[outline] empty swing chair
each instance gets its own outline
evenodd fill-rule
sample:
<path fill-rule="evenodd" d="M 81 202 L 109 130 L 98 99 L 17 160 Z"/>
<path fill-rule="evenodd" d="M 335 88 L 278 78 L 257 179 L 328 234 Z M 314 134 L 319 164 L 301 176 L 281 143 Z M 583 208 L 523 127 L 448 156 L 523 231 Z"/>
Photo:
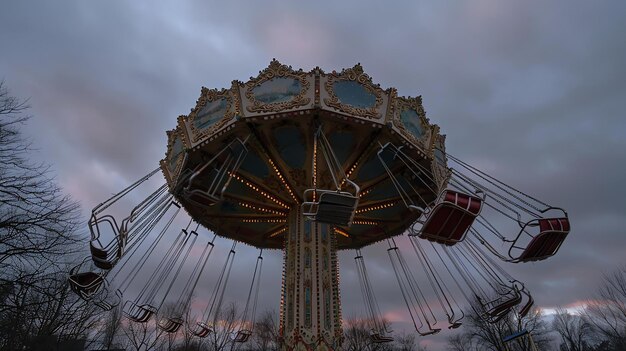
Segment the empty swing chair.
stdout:
<path fill-rule="evenodd" d="M 341 226 L 350 226 L 352 222 L 358 203 L 360 190 L 359 186 L 347 178 L 343 166 L 336 156 L 329 142 L 324 134 L 321 124 L 316 130 L 314 134 L 314 156 L 312 162 L 312 168 L 313 172 L 317 172 L 317 150 L 320 150 L 332 179 L 334 188 L 332 189 L 321 189 L 313 188 L 305 190 L 303 194 L 304 201 L 301 206 L 304 216 L 321 223 L 333 224 Z"/>
<path fill-rule="evenodd" d="M 255 320 L 258 297 L 260 287 L 262 267 L 263 263 L 262 248 L 256 262 L 252 280 L 243 314 L 241 319 L 242 319 L 241 325 L 233 340 L 236 343 L 244 343 L 248 341 L 253 332 Z"/>
<path fill-rule="evenodd" d="M 203 338 L 214 332 L 214 327 L 220 312 L 231 271 L 236 252 L 235 250 L 237 242 L 233 240 L 233 244 L 228 254 L 225 262 L 212 293 L 211 297 L 203 313 L 200 321 L 196 322 L 196 325 L 192 328 L 190 328 L 191 333 L 198 337 Z"/>
<path fill-rule="evenodd" d="M 86 269 L 85 267 L 90 264 L 91 258 L 89 255 L 82 262 L 71 269 L 69 273 L 68 282 L 71 290 L 84 300 L 90 301 L 92 297 L 103 289 L 105 281 L 103 272 L 97 273 Z"/>
<path fill-rule="evenodd" d="M 357 271 L 364 302 L 369 315 L 370 327 L 371 331 L 370 338 L 373 343 L 386 343 L 391 342 L 395 339 L 388 335 L 392 332 L 387 329 L 383 320 L 381 320 L 381 313 L 370 282 L 367 272 L 363 257 L 359 248 L 356 252 L 355 262 L 357 267 Z"/>
<path fill-rule="evenodd" d="M 495 226 L 480 212 L 478 216 L 475 234 L 482 244 L 504 261 L 516 263 L 521 262 L 529 262 L 543 260 L 556 254 L 569 233 L 571 228 L 567 212 L 560 208 L 549 205 L 542 201 L 510 186 L 478 169 L 449 154 L 445 154 L 449 162 L 456 165 L 458 169 L 450 168 L 451 174 L 449 181 L 450 185 L 465 192 L 470 189 L 480 189 L 486 196 L 484 204 L 492 214 L 501 216 L 519 226 L 519 230 L 510 236 L 511 229 L 502 225 Z M 486 237 L 483 232 L 493 234 L 500 242 L 504 243 L 509 247 L 506 254 L 502 254 L 496 249 L 497 245 Z"/>
<path fill-rule="evenodd" d="M 387 250 L 395 274 L 404 300 L 410 315 L 416 331 L 419 335 L 424 336 L 436 334 L 440 332 L 441 328 L 433 328 L 437 321 L 432 309 L 428 304 L 424 294 L 414 277 L 396 244 L 394 239 L 387 239 L 389 248 Z M 425 326 L 427 330 L 422 330 Z"/>
<path fill-rule="evenodd" d="M 463 240 L 468 230 L 481 211 L 485 196 L 480 190 L 476 190 L 475 195 L 471 195 L 467 192 L 449 189 L 439 190 L 436 186 L 437 182 L 433 178 L 431 172 L 424 166 L 404 153 L 402 147 L 398 147 L 388 142 L 378 151 L 377 155 L 398 193 L 405 204 L 411 210 L 421 211 L 422 215 L 411 228 L 412 235 L 446 245 L 452 245 Z M 399 175 L 397 170 L 392 168 L 385 153 L 390 153 L 392 159 L 400 162 L 405 170 L 409 175 L 408 179 Z M 436 199 L 433 203 L 425 199 L 436 195 Z M 429 193 L 427 197 L 424 191 Z"/>
<path fill-rule="evenodd" d="M 161 284 L 166 283 L 169 276 L 180 256 L 190 237 L 194 234 L 194 242 L 198 235 L 193 231 L 190 233 L 186 232 L 191 224 L 191 220 L 186 228 L 182 229 L 174 242 L 163 257 L 136 298 L 132 301 L 130 300 L 126 301 L 123 307 L 123 312 L 126 317 L 131 320 L 140 323 L 146 323 L 152 316 L 156 314 L 167 296 L 172 286 L 171 282 L 160 304 L 154 304 L 154 301 L 159 291 Z"/>
<path fill-rule="evenodd" d="M 176 333 L 184 323 L 183 316 L 188 309 L 194 292 L 198 282 L 214 246 L 215 234 L 213 239 L 207 243 L 202 252 L 183 288 L 178 299 L 175 303 L 172 311 L 169 317 L 162 318 L 157 324 L 160 329 L 168 333 Z M 183 264 L 180 265 L 179 270 L 170 284 L 173 285 Z M 191 249 L 192 245 L 188 247 Z"/>
<path fill-rule="evenodd" d="M 171 201 L 172 195 L 168 193 L 166 184 L 161 185 L 158 189 L 130 210 L 130 214 L 119 221 L 115 217 L 124 212 L 123 206 L 118 206 L 121 200 L 129 197 L 131 193 L 157 173 L 160 169 L 156 169 L 151 172 L 112 197 L 94 208 L 88 223 L 91 232 L 90 249 L 94 264 L 99 268 L 110 271 L 130 246 L 135 245 L 146 237 L 152 227 L 156 225 L 157 219 L 173 205 L 179 206 Z"/>
<path fill-rule="evenodd" d="M 508 252 L 510 262 L 527 262 L 543 260 L 555 254 L 563 243 L 570 230 L 570 225 L 565 211 L 561 209 L 557 209 L 563 212 L 563 217 L 551 218 L 539 218 L 531 220 L 523 224 L 519 233 L 511 242 L 510 248 Z M 530 233 L 532 229 L 535 233 Z M 525 239 L 530 239 L 527 243 Z"/>
<path fill-rule="evenodd" d="M 207 207 L 212 206 L 223 199 L 223 195 L 233 177 L 240 167 L 244 160 L 248 152 L 246 145 L 248 137 L 242 141 L 238 137 L 232 141 L 206 162 L 202 163 L 195 169 L 191 173 L 187 181 L 183 181 L 182 194 L 186 200 L 196 205 L 203 207 Z"/>

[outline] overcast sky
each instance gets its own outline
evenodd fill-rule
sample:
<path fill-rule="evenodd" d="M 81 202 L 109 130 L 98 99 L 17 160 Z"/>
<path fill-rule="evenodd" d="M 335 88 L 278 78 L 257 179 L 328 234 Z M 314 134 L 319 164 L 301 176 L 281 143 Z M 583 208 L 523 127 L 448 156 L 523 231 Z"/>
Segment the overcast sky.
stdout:
<path fill-rule="evenodd" d="M 0 4 L 0 76 L 14 96 L 30 99 L 32 118 L 24 130 L 40 150 L 35 156 L 52 164 L 60 183 L 87 211 L 106 197 L 157 166 L 166 149 L 166 130 L 174 128 L 177 115 L 189 113 L 199 95 L 201 85 L 213 88 L 229 87 L 232 79 L 245 80 L 267 66 L 272 58 L 306 71 L 318 66 L 327 71 L 350 67 L 359 62 L 381 87 L 396 87 L 401 95 L 422 95 L 427 116 L 447 134 L 447 151 L 484 167 L 499 178 L 570 212 L 573 230 L 557 256 L 539 263 L 506 266 L 531 289 L 539 307 L 574 306 L 591 297 L 603 274 L 626 262 L 626 204 L 623 183 L 626 173 L 626 1 L 469 1 L 379 1 L 367 3 L 360 1 L 247 1 L 173 1 L 166 5 L 151 1 L 19 1 Z M 378 270 L 374 284 L 382 307 L 398 326 L 407 320 L 381 243 L 365 250 L 367 263 Z M 352 252 L 340 255 L 344 317 L 361 314 Z M 279 309 L 281 254 L 269 253 L 264 274 L 262 306 Z M 234 265 L 234 283 L 244 288 L 256 256 L 252 249 L 243 249 Z M 442 350 L 441 343 L 450 333 L 420 340 L 432 350 Z"/>

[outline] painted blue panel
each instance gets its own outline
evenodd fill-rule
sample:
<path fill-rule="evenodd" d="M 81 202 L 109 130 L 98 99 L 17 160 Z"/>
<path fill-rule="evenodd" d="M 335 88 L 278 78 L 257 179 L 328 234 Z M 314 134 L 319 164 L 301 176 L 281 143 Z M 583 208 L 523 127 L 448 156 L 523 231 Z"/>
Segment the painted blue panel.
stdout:
<path fill-rule="evenodd" d="M 277 77 L 264 82 L 260 85 L 252 89 L 252 92 L 256 100 L 264 103 L 275 103 L 289 101 L 301 93 L 302 88 L 299 80 L 293 78 L 281 77 Z"/>
<path fill-rule="evenodd" d="M 303 142 L 303 138 L 298 128 L 294 126 L 283 126 L 274 130 L 274 134 L 277 144 L 277 149 L 284 162 L 289 166 L 293 168 L 303 168 L 306 154 L 306 150 Z"/>
<path fill-rule="evenodd" d="M 194 127 L 199 130 L 205 129 L 209 127 L 224 117 L 224 116 L 227 111 L 228 104 L 226 99 L 222 98 L 211 102 L 207 102 L 207 103 L 198 113 L 194 121 Z"/>
<path fill-rule="evenodd" d="M 333 83 L 333 91 L 340 101 L 341 103 L 360 108 L 370 108 L 375 106 L 376 98 L 374 94 L 367 91 L 365 87 L 356 81 L 337 81 Z"/>
<path fill-rule="evenodd" d="M 176 137 L 172 146 L 170 157 L 168 165 L 168 170 L 169 168 L 170 172 L 174 172 L 175 171 L 176 163 L 179 157 L 180 157 L 184 150 L 182 139 L 180 137 Z"/>
<path fill-rule="evenodd" d="M 353 132 L 349 131 L 337 131 L 330 134 L 328 138 L 332 148 L 340 163 L 345 163 L 348 157 L 353 150 L 353 143 L 354 137 Z"/>
<path fill-rule="evenodd" d="M 266 179 L 269 175 L 269 169 L 267 165 L 254 151 L 250 150 L 241 166 L 241 169 L 261 179 Z"/>
<path fill-rule="evenodd" d="M 418 113 L 413 109 L 403 109 L 400 114 L 400 119 L 405 127 L 410 132 L 415 136 L 419 138 L 424 135 L 424 130 L 419 117 Z"/>

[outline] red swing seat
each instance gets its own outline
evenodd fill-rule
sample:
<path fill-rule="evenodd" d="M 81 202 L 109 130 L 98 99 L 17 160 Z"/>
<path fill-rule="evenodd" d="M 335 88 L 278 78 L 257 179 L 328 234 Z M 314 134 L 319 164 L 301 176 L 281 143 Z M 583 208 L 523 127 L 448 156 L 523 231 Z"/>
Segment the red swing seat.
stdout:
<path fill-rule="evenodd" d="M 544 218 L 531 221 L 525 224 L 509 250 L 509 255 L 513 262 L 529 262 L 543 260 L 555 254 L 558 250 L 566 238 L 570 230 L 570 223 L 566 216 L 561 218 Z M 515 250 L 523 249 L 517 243 L 523 232 L 533 237 L 531 240 L 517 257 L 512 253 Z M 533 236 L 524 231 L 529 227 L 539 227 L 539 233 Z"/>
<path fill-rule="evenodd" d="M 210 327 L 205 323 L 201 322 L 197 322 L 196 324 L 198 328 L 192 331 L 193 334 L 198 337 L 202 338 L 206 337 L 213 331 L 211 327 Z"/>
<path fill-rule="evenodd" d="M 175 333 L 179 330 L 183 323 L 182 319 L 180 318 L 169 318 L 165 320 L 161 320 L 158 324 L 158 327 L 164 331 L 168 333 Z"/>
<path fill-rule="evenodd" d="M 442 194 L 438 203 L 433 207 L 417 235 L 421 238 L 450 246 L 464 239 L 465 235 L 477 216 L 480 214 L 484 199 L 451 190 L 445 190 Z"/>

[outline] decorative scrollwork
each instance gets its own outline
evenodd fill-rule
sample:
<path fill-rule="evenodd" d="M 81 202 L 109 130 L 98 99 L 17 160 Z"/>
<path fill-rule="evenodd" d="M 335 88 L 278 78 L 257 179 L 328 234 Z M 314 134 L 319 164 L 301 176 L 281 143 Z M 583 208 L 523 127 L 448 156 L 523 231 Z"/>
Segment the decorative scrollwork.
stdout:
<path fill-rule="evenodd" d="M 201 95 L 197 101 L 196 106 L 191 112 L 187 118 L 191 133 L 191 139 L 192 143 L 196 143 L 217 131 L 229 121 L 237 114 L 237 108 L 233 109 L 234 102 L 232 89 L 210 89 L 203 87 L 201 91 Z M 215 117 L 217 120 L 205 127 L 199 127 L 198 124 L 202 118 L 207 119 L 208 115 L 208 121 Z M 207 105 L 211 106 L 214 105 L 215 111 L 203 111 Z"/>
<path fill-rule="evenodd" d="M 186 151 L 184 141 L 183 134 L 181 128 L 177 127 L 176 129 L 167 131 L 168 142 L 165 157 L 161 162 L 161 167 L 171 189 L 176 182 L 179 174 L 183 166 Z"/>
<path fill-rule="evenodd" d="M 421 95 L 414 98 L 410 98 L 400 97 L 396 98 L 396 106 L 392 122 L 404 137 L 414 144 L 423 147 L 423 149 L 427 149 L 429 145 L 429 141 L 432 134 L 432 129 L 427 118 L 422 103 Z M 415 112 L 415 116 L 411 116 L 411 112 Z M 406 118 L 411 120 L 402 120 Z"/>
<path fill-rule="evenodd" d="M 441 190 L 445 188 L 451 175 L 451 170 L 447 166 L 447 159 L 445 151 L 445 135 L 439 134 L 439 127 L 435 124 L 432 129 L 433 136 L 432 149 L 432 168 L 435 181 L 439 189 L 437 190 Z"/>
<path fill-rule="evenodd" d="M 325 88 L 330 98 L 324 98 L 324 103 L 329 106 L 341 111 L 347 114 L 362 117 L 373 119 L 378 119 L 382 118 L 382 114 L 378 111 L 383 103 L 382 95 L 383 91 L 378 85 L 374 85 L 370 76 L 363 72 L 362 65 L 358 64 L 351 68 L 342 70 L 341 73 L 333 72 L 327 75 L 327 80 L 325 84 Z M 367 108 L 354 106 L 347 104 L 341 102 L 339 97 L 335 93 L 333 85 L 340 81 L 353 81 L 362 85 L 367 92 L 372 94 L 375 98 L 375 102 L 373 106 Z"/>
<path fill-rule="evenodd" d="M 255 78 L 251 77 L 249 81 L 245 83 L 245 97 L 253 104 L 245 108 L 250 112 L 277 112 L 300 107 L 309 104 L 311 99 L 306 97 L 310 84 L 307 78 L 307 74 L 301 70 L 295 71 L 290 66 L 284 65 L 275 59 L 273 59 L 265 70 L 259 72 L 259 76 Z M 299 83 L 300 91 L 296 94 L 284 101 L 270 102 L 264 102 L 259 100 L 255 94 L 254 90 L 269 81 L 276 78 L 291 78 Z"/>

